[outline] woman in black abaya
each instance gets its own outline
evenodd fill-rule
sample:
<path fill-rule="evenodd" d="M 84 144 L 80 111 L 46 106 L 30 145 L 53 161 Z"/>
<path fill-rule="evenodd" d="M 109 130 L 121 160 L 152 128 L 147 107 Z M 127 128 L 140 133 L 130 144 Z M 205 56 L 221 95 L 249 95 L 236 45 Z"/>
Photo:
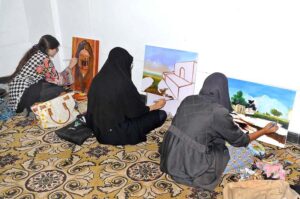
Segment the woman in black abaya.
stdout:
<path fill-rule="evenodd" d="M 103 67 L 93 80 L 88 95 L 88 106 L 86 118 L 87 120 L 87 125 L 93 130 L 96 137 L 99 142 L 105 144 L 118 145 L 135 144 L 146 141 L 146 135 L 152 130 L 162 125 L 166 119 L 166 111 L 160 110 L 166 103 L 164 99 L 159 100 L 154 104 L 150 106 L 146 106 L 131 79 L 131 66 L 133 58 L 124 48 L 116 47 L 110 51 L 108 58 Z"/>
<path fill-rule="evenodd" d="M 246 146 L 252 141 L 263 135 L 276 132 L 278 126 L 269 123 L 262 129 L 247 135 L 234 123 L 230 113 L 232 109 L 229 96 L 228 85 L 228 81 L 225 75 L 221 73 L 214 73 L 207 77 L 199 94 L 186 97 L 179 106 L 170 127 L 166 133 L 160 148 L 160 153 L 161 157 L 160 166 L 162 171 L 170 175 L 176 182 L 190 186 L 206 189 L 212 191 L 218 184 L 230 158 L 228 149 L 225 144 L 226 141 L 233 146 L 238 147 Z"/>

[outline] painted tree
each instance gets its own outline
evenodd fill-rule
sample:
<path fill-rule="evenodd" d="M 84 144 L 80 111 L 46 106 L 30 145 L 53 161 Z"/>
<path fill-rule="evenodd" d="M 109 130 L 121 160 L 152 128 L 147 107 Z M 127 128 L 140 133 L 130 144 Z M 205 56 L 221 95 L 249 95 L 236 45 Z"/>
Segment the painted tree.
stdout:
<path fill-rule="evenodd" d="M 283 114 L 281 112 L 276 109 L 271 109 L 270 113 L 271 111 L 271 115 L 272 114 L 275 116 L 279 117 Z"/>
<path fill-rule="evenodd" d="M 239 104 L 245 106 L 248 104 L 243 96 L 243 92 L 242 91 L 238 91 L 232 98 L 231 96 L 231 103 L 235 105 Z"/>

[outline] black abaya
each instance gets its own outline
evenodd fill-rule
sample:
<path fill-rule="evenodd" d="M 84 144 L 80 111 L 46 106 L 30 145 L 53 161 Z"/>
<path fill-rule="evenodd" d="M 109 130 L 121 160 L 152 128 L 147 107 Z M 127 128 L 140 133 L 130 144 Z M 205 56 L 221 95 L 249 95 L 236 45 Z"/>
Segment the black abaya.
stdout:
<path fill-rule="evenodd" d="M 100 71 L 93 80 L 88 94 L 87 125 L 93 130 L 96 137 L 100 143 L 116 145 L 135 144 L 146 140 L 146 134 L 163 123 L 166 118 L 166 113 L 163 111 L 153 111 L 149 112 L 149 108 L 145 105 L 131 79 L 131 66 L 133 58 L 126 50 L 118 47 L 111 50 L 107 60 Z"/>

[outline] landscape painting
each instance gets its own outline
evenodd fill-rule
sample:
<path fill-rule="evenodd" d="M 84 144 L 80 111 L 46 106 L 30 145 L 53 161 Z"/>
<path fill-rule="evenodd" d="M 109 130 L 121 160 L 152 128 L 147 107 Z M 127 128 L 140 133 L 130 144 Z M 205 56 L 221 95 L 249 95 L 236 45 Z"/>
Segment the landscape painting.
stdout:
<path fill-rule="evenodd" d="M 197 53 L 172 49 L 152 46 L 146 46 L 145 50 L 144 67 L 142 85 L 142 91 L 147 93 L 147 105 L 153 104 L 157 99 L 164 98 L 168 101 L 163 109 L 172 115 L 175 115 L 177 109 L 180 103 L 186 96 L 193 95 L 194 93 L 196 66 L 198 55 Z"/>
<path fill-rule="evenodd" d="M 252 82 L 229 78 L 228 80 L 230 97 L 232 106 L 236 114 L 232 115 L 236 123 L 246 132 L 252 133 L 264 127 L 267 123 L 271 122 L 275 122 L 279 127 L 276 133 L 262 136 L 258 140 L 274 145 L 281 147 L 284 147 L 286 142 L 288 130 L 289 122 L 291 117 L 296 91 L 260 84 Z"/>

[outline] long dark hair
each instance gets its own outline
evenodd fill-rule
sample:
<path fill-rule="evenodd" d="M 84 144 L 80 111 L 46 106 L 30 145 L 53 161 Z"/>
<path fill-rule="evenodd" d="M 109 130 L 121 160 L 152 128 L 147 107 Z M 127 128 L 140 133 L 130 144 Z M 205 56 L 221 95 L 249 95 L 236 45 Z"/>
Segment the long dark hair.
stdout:
<path fill-rule="evenodd" d="M 16 69 L 12 75 L 4 77 L 0 77 L 0 83 L 7 83 L 13 80 L 14 77 L 20 72 L 22 68 L 31 57 L 39 50 L 45 54 L 47 54 L 48 50 L 50 49 L 54 49 L 58 48 L 60 44 L 56 38 L 50 35 L 45 35 L 43 36 L 42 36 L 37 44 L 31 47 L 25 54 L 20 61 Z"/>

